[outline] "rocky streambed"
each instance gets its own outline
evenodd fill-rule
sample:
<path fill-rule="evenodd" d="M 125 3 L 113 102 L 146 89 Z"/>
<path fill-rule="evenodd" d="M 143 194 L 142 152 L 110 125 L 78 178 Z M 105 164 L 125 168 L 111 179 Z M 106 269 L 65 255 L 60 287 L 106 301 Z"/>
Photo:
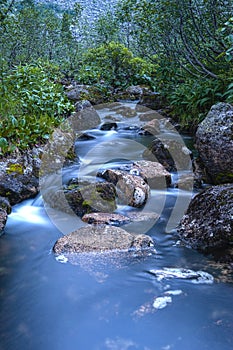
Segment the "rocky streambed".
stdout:
<path fill-rule="evenodd" d="M 12 205 L 36 196 L 39 190 L 39 176 L 44 202 L 51 208 L 83 217 L 83 221 L 93 225 L 99 224 L 121 226 L 133 221 L 139 221 L 146 204 L 151 197 L 151 190 L 165 190 L 170 187 L 176 187 L 180 190 L 189 191 L 199 187 L 199 194 L 192 199 L 188 208 L 181 208 L 178 231 L 180 240 L 193 248 L 205 251 L 226 247 L 228 253 L 231 246 L 233 226 L 232 221 L 232 185 L 225 183 L 231 180 L 232 141 L 231 136 L 233 108 L 225 103 L 213 106 L 207 117 L 199 126 L 196 136 L 196 146 L 199 153 L 199 159 L 193 159 L 192 152 L 185 144 L 172 123 L 158 111 L 151 110 L 138 104 L 115 102 L 94 107 L 89 103 L 82 104 L 82 108 L 67 120 L 70 130 L 63 132 L 62 127 L 55 130 L 49 142 L 43 149 L 38 147 L 25 153 L 1 162 L 0 175 L 1 214 L 0 219 L 2 232 Z M 56 185 L 54 174 L 62 171 L 64 167 L 76 164 L 78 175 L 69 179 L 65 184 L 60 177 Z M 75 139 L 79 143 L 88 143 L 92 145 L 85 160 L 75 149 Z M 130 215 L 121 217 L 117 210 L 118 205 L 131 207 Z M 132 156 L 124 161 L 125 154 L 127 147 L 137 153 L 136 157 Z M 131 139 L 133 134 L 140 135 L 145 146 Z M 105 131 L 118 137 L 107 140 L 102 140 Z M 200 189 L 206 180 L 209 184 L 206 190 Z M 120 142 L 127 135 L 127 141 L 123 148 Z M 153 217 L 153 210 L 144 217 Z M 137 92 L 137 89 L 130 89 L 128 93 Z M 120 159 L 119 163 L 114 163 L 114 159 Z M 133 208 L 141 209 L 134 213 Z M 158 220 L 160 214 L 154 213 Z M 201 163 L 202 170 L 196 165 Z M 215 186 L 211 187 L 212 178 Z M 222 186 L 216 186 L 218 181 Z M 227 153 L 224 157 L 219 155 Z"/>

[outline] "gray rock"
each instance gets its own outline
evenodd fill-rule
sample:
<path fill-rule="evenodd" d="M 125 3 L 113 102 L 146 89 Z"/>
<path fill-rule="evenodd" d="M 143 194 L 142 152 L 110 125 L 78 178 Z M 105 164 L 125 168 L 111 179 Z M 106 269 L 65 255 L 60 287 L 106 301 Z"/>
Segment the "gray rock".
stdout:
<path fill-rule="evenodd" d="M 210 180 L 213 184 L 217 184 L 233 182 L 233 131 L 233 106 L 225 103 L 220 103 L 213 106 L 207 116 L 199 125 L 196 134 L 196 147 L 199 153 L 199 155 L 208 173 Z"/>
<path fill-rule="evenodd" d="M 166 170 L 170 171 L 183 170 L 188 170 L 192 169 L 191 155 L 192 153 L 185 145 L 182 139 L 175 139 L 169 138 L 162 137 L 158 138 L 155 138 L 152 142 L 150 146 L 143 153 L 143 157 L 146 159 L 160 162 L 164 166 Z"/>
<path fill-rule="evenodd" d="M 72 130 L 77 131 L 83 131 L 88 129 L 97 128 L 97 127 L 101 122 L 99 115 L 93 107 L 88 107 L 76 113 L 73 113 L 69 120 L 72 126 Z"/>
<path fill-rule="evenodd" d="M 178 227 L 178 231 L 180 239 L 189 246 L 202 251 L 224 247 L 231 244 L 233 240 L 233 184 L 226 185 L 213 186 L 195 196 L 192 200 L 185 215 L 183 217 Z"/>
<path fill-rule="evenodd" d="M 78 85 L 74 86 L 70 86 L 66 94 L 68 98 L 69 99 L 73 101 L 79 101 L 83 99 L 83 95 L 84 96 L 89 93 L 89 90 L 90 86 L 86 85 Z"/>
<path fill-rule="evenodd" d="M 100 130 L 104 130 L 107 131 L 112 130 L 116 130 L 117 128 L 118 127 L 116 122 L 106 122 L 104 123 L 100 126 Z"/>
<path fill-rule="evenodd" d="M 6 211 L 8 215 L 9 214 L 10 214 L 12 210 L 10 203 L 8 199 L 4 197 L 0 197 L 0 208 Z"/>
<path fill-rule="evenodd" d="M 76 253 L 95 252 L 100 252 L 112 250 L 129 250 L 133 248 L 138 249 L 143 249 L 155 246 L 154 245 L 153 240 L 149 236 L 145 235 L 135 235 L 128 232 L 118 227 L 111 226 L 105 225 L 102 226 L 88 225 L 77 230 L 59 239 L 54 245 L 53 250 L 56 254 Z"/>
<path fill-rule="evenodd" d="M 111 213 L 88 213 L 90 214 L 85 214 L 82 218 L 83 221 L 89 224 L 103 224 L 117 226 L 129 223 L 130 221 L 131 220 L 127 217 L 123 215 Z"/>
<path fill-rule="evenodd" d="M 87 108 L 91 108 L 92 106 L 90 102 L 91 101 L 86 100 L 82 100 L 75 103 L 75 111 L 78 112 L 79 112 Z"/>
<path fill-rule="evenodd" d="M 0 208 L 0 237 L 3 234 L 5 225 L 7 220 L 7 213 L 5 209 Z"/>
<path fill-rule="evenodd" d="M 66 127 L 70 131 L 65 131 L 61 128 L 56 128 L 45 146 L 43 151 L 43 155 L 41 159 L 40 175 L 46 175 L 58 171 L 62 169 L 64 165 L 68 165 L 70 162 L 77 161 L 77 157 L 75 153 L 74 145 L 75 139 L 75 134 L 70 126 L 70 120 Z"/>
<path fill-rule="evenodd" d="M 151 220 L 156 221 L 154 220 L 158 220 L 160 215 L 154 212 L 147 212 L 141 211 L 143 212 L 134 211 L 132 212 L 127 212 L 127 217 L 133 222 L 143 222 L 143 221 L 147 222 Z"/>
<path fill-rule="evenodd" d="M 119 114 L 124 117 L 129 118 L 135 117 L 137 114 L 137 112 L 133 109 L 129 107 L 122 105 L 114 107 L 113 106 L 112 111 L 113 111 L 117 113 L 118 114 Z"/>
<path fill-rule="evenodd" d="M 156 135 L 160 133 L 160 120 L 158 119 L 155 119 L 148 121 L 141 129 L 144 134 Z"/>
<path fill-rule="evenodd" d="M 97 138 L 87 133 L 81 133 L 77 135 L 77 140 L 80 141 L 86 141 L 95 139 Z"/>
<path fill-rule="evenodd" d="M 159 188 L 164 187 L 171 184 L 171 174 L 167 171 L 163 165 L 157 162 L 155 162 L 147 160 L 141 160 L 143 161 L 138 161 L 134 163 L 130 171 L 130 173 L 134 174 L 135 173 L 142 177 L 149 185 L 152 188 Z"/>
<path fill-rule="evenodd" d="M 147 111 L 144 113 L 140 114 L 139 118 L 141 121 L 145 121 L 147 122 L 151 121 L 155 119 L 161 119 L 161 114 L 156 111 L 152 110 L 154 111 Z"/>
<path fill-rule="evenodd" d="M 149 195 L 150 189 L 148 185 L 140 176 L 136 176 L 128 173 L 124 171 L 118 170 L 109 169 L 97 174 L 99 176 L 116 185 L 117 194 L 119 198 L 124 204 L 135 207 L 142 207 L 146 202 Z"/>
<path fill-rule="evenodd" d="M 39 190 L 39 182 L 38 178 L 31 174 L 22 174 L 10 173 L 12 174 L 4 173 L 0 173 L 0 196 L 5 197 L 9 200 L 10 204 L 13 205 L 27 199 L 35 197 Z"/>
<path fill-rule="evenodd" d="M 134 95 L 139 96 L 143 94 L 143 88 L 139 85 L 135 85 L 137 86 L 129 86 L 126 90 L 127 93 L 131 95 Z"/>

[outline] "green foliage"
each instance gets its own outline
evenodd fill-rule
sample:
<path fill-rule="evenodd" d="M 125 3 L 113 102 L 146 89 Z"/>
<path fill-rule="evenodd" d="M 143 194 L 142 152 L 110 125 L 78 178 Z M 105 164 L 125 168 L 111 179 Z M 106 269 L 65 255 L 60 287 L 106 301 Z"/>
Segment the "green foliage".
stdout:
<path fill-rule="evenodd" d="M 115 42 L 110 42 L 110 43 L 102 45 L 96 48 L 88 50 L 88 51 L 83 58 L 83 63 L 78 74 L 78 79 L 85 84 L 94 84 L 102 82 L 106 85 L 109 85 L 115 88 L 128 86 L 128 85 L 144 83 L 150 84 L 155 73 L 156 66 L 141 58 L 133 56 L 132 52 L 123 45 Z"/>
<path fill-rule="evenodd" d="M 173 108 L 173 113 L 177 116 L 183 127 L 191 130 L 192 128 L 195 129 L 195 126 L 203 120 L 212 105 L 223 100 L 223 95 L 224 87 L 221 81 L 207 80 L 197 80 L 191 79 L 187 81 L 179 84 L 171 94 L 169 100 Z"/>
<path fill-rule="evenodd" d="M 52 80 L 52 76 L 56 77 L 55 73 L 58 69 L 50 64 L 43 66 L 40 64 L 29 64 L 24 66 L 20 65 L 14 68 L 10 74 L 3 74 L 0 95 L 0 148 L 1 154 L 8 152 L 14 151 L 16 147 L 20 149 L 24 149 L 32 145 L 42 141 L 48 139 L 50 134 L 53 130 L 72 109 L 72 105 L 67 100 L 63 90 L 62 86 Z"/>

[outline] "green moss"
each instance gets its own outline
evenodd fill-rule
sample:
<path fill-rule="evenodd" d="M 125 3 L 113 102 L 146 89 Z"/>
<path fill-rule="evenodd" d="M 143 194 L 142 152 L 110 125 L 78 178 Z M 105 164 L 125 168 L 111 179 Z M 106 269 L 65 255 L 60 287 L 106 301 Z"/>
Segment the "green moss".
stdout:
<path fill-rule="evenodd" d="M 21 175 L 24 174 L 24 169 L 22 165 L 17 163 L 12 163 L 14 164 L 9 164 L 6 170 L 7 173 L 9 174 L 16 173 Z"/>
<path fill-rule="evenodd" d="M 227 172 L 223 173 L 223 172 L 215 176 L 214 181 L 215 184 L 220 184 L 230 182 L 230 183 L 233 182 L 233 173 L 231 172 Z"/>

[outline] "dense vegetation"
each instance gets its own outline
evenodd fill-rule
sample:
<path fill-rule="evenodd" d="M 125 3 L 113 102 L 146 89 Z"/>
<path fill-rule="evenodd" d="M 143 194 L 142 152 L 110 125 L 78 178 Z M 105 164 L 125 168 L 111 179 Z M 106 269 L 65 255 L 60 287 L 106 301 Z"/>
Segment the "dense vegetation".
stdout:
<path fill-rule="evenodd" d="M 177 0 L 173 1 L 159 0 L 121 0 L 113 7 L 109 8 L 97 19 L 89 23 L 82 16 L 82 6 L 77 2 L 63 9 L 55 3 L 29 0 L 0 0 L 0 47 L 1 51 L 0 68 L 0 153 L 4 154 L 17 148 L 23 149 L 47 138 L 53 127 L 59 124 L 72 110 L 72 106 L 67 100 L 60 82 L 63 77 L 72 78 L 81 83 L 102 85 L 106 88 L 122 89 L 133 84 L 145 84 L 161 94 L 172 107 L 172 112 L 185 125 L 196 125 L 204 116 L 212 104 L 221 101 L 233 102 L 233 0 Z"/>

